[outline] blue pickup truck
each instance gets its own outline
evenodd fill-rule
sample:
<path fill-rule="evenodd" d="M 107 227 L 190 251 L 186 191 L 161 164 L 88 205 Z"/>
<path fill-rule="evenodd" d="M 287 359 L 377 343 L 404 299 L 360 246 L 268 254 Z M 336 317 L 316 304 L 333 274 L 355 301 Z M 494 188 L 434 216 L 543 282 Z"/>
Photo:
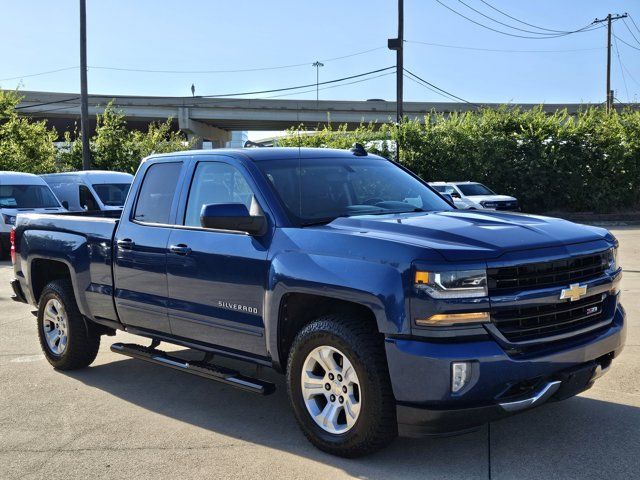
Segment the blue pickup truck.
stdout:
<path fill-rule="evenodd" d="M 269 394 L 275 385 L 260 377 L 261 368 L 233 369 L 215 364 L 219 354 L 285 373 L 292 410 L 305 435 L 318 449 L 352 458 L 388 445 L 398 433 L 413 436 L 461 433 L 506 416 L 585 391 L 608 369 L 625 342 L 625 313 L 619 302 L 620 267 L 617 262 L 617 240 L 606 230 L 555 219 L 509 212 L 459 210 L 403 166 L 366 152 L 358 144 L 352 150 L 267 148 L 184 152 L 151 156 L 141 163 L 121 214 L 20 214 L 12 235 L 12 256 L 15 266 L 14 299 L 38 306 L 37 321 L 40 344 L 50 364 L 61 371 L 86 367 L 95 359 L 102 335 L 114 335 L 119 329 L 151 340 L 147 345 L 113 343 L 114 352 L 200 376 L 254 393 Z M 157 348 L 162 341 L 202 352 L 201 360 L 193 361 Z"/>

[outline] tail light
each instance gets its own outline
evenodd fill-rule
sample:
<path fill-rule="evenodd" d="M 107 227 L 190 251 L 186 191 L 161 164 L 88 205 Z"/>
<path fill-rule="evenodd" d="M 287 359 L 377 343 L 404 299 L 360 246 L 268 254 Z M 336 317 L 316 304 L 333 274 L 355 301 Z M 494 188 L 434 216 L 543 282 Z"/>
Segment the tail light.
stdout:
<path fill-rule="evenodd" d="M 12 228 L 10 232 L 10 252 L 12 264 L 16 265 L 15 264 L 16 262 L 16 258 L 15 237 L 15 228 Z"/>

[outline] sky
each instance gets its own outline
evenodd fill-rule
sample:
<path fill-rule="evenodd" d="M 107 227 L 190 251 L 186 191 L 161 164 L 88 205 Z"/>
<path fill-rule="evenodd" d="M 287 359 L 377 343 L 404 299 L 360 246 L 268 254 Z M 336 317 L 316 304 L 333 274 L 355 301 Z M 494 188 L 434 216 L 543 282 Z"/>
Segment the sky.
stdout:
<path fill-rule="evenodd" d="M 359 74 L 395 65 L 395 53 L 386 48 L 388 38 L 397 36 L 397 2 L 393 0 L 325 0 L 321 1 L 265 0 L 206 1 L 190 0 L 87 0 L 88 72 L 89 93 L 173 96 L 191 95 L 190 87 L 194 83 L 197 95 L 214 95 L 267 90 L 316 83 L 316 69 L 311 64 L 318 59 L 325 65 L 319 71 L 321 82 Z M 528 103 L 602 102 L 605 98 L 606 32 L 604 28 L 552 38 L 512 29 L 481 16 L 483 14 L 523 30 L 545 32 L 518 22 L 490 8 L 496 8 L 528 24 L 552 30 L 574 31 L 609 13 L 628 13 L 640 28 L 640 2 L 631 0 L 484 0 L 438 0 L 477 22 L 498 30 L 535 38 L 518 38 L 491 31 L 453 13 L 435 0 L 405 0 L 405 69 L 460 98 L 473 102 Z M 0 0 L 2 35 L 0 43 L 0 88 L 78 93 L 79 89 L 79 0 Z M 612 85 L 620 102 L 640 100 L 640 32 L 629 19 L 614 22 L 614 33 L 632 47 L 619 41 L 612 58 Z M 320 99 L 359 100 L 374 98 L 395 100 L 395 76 L 388 71 L 352 80 L 362 82 L 319 90 Z M 405 80 L 405 101 L 450 101 L 410 80 Z M 261 97 L 316 99 L 314 87 L 294 91 L 255 95 Z M 241 72 L 213 73 L 182 73 L 223 70 L 246 70 Z M 161 70 L 174 72 L 135 72 L 111 69 Z M 274 67 L 289 67 L 258 71 L 247 70 Z M 66 70 L 40 75 L 31 75 L 62 69 Z"/>

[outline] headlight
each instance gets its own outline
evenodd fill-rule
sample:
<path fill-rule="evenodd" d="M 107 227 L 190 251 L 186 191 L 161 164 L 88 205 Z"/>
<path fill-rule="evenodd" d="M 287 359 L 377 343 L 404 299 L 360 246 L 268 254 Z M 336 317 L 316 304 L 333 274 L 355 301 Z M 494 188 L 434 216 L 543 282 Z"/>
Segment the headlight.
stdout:
<path fill-rule="evenodd" d="M 16 220 L 16 216 L 9 215 L 5 214 L 2 214 L 3 219 L 5 224 L 10 225 L 15 225 Z"/>
<path fill-rule="evenodd" d="M 488 295 L 487 286 L 486 270 L 463 270 L 459 271 L 450 271 L 438 272 L 416 271 L 414 284 L 417 288 L 424 291 L 434 298 L 439 299 L 473 298 L 478 297 L 484 297 Z"/>
<path fill-rule="evenodd" d="M 618 249 L 617 247 L 613 247 L 607 251 L 607 255 L 606 257 L 608 264 L 607 269 L 611 271 L 616 271 L 618 268 Z"/>

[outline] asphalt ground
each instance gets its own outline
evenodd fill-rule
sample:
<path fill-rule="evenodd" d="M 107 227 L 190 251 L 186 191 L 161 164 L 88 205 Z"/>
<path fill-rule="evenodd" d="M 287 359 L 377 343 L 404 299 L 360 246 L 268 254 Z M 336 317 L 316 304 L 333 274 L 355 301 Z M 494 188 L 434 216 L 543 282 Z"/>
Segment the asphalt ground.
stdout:
<path fill-rule="evenodd" d="M 138 341 L 135 337 L 119 332 L 116 337 L 104 337 L 98 358 L 90 368 L 73 372 L 57 372 L 43 359 L 38 342 L 32 307 L 10 301 L 11 265 L 5 262 L 0 263 L 0 479 L 71 479 L 126 478 L 147 479 L 254 478 L 302 479 L 349 478 L 386 479 L 406 478 L 521 479 L 585 478 L 627 479 L 640 477 L 640 227 L 613 229 L 620 242 L 620 259 L 625 271 L 622 283 L 623 301 L 628 313 L 628 344 L 611 369 L 593 388 L 574 398 L 544 406 L 462 436 L 437 439 L 398 439 L 388 448 L 371 456 L 354 460 L 341 459 L 322 453 L 310 445 L 297 427 L 288 403 L 283 377 L 267 370 L 264 375 L 277 384 L 276 394 L 262 398 L 214 382 L 111 353 L 109 347 L 114 341 Z"/>

